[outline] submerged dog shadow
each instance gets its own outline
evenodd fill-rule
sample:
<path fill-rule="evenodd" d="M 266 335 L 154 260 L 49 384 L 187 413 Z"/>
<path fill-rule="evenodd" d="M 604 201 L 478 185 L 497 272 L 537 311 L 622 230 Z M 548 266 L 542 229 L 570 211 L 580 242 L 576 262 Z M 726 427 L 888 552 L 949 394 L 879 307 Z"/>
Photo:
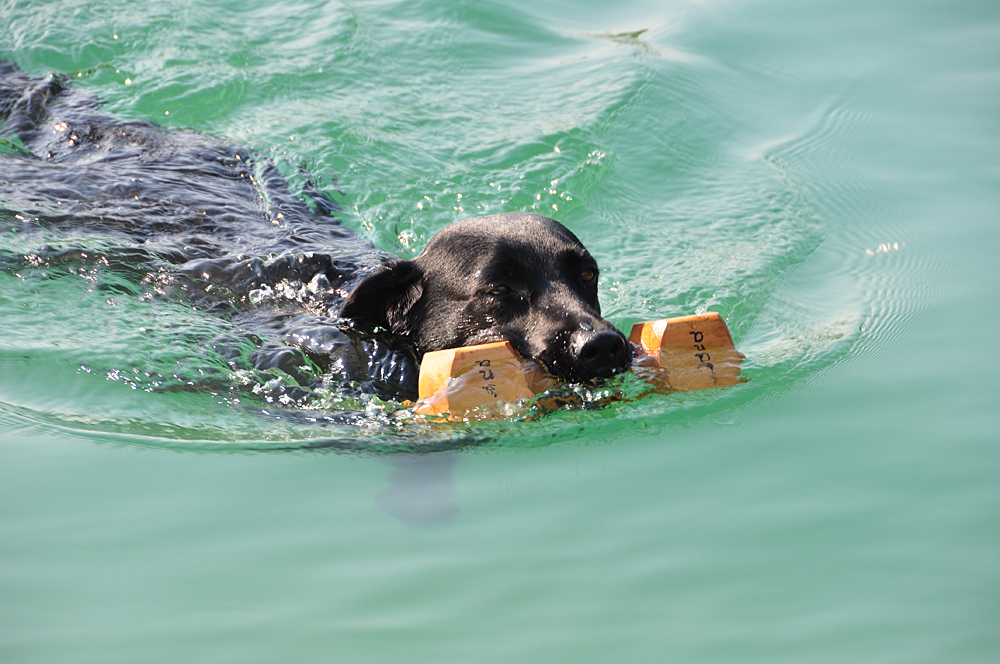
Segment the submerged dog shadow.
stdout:
<path fill-rule="evenodd" d="M 456 452 L 437 452 L 433 453 L 403 454 L 387 456 L 382 460 L 393 468 L 387 475 L 388 487 L 376 496 L 375 500 L 379 510 L 391 516 L 409 528 L 416 529 L 447 525 L 455 521 L 460 512 L 453 474 L 458 457 Z"/>

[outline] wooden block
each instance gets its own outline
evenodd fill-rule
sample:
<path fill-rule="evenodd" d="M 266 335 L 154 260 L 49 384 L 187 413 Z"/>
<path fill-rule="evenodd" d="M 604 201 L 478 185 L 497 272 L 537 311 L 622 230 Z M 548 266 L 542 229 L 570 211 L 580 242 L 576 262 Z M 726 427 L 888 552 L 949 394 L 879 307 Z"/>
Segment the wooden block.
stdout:
<path fill-rule="evenodd" d="M 448 414 L 454 417 L 462 417 L 477 409 L 533 397 L 559 383 L 536 362 L 521 358 L 508 341 L 493 343 L 426 353 L 421 364 L 419 379 L 419 399 L 413 411 L 420 414 Z M 716 312 L 673 318 L 635 324 L 628 339 L 640 348 L 631 370 L 661 391 L 689 391 L 741 383 L 740 366 L 743 356 L 735 349 L 727 325 Z M 557 405 L 541 403 L 543 410 Z"/>
<path fill-rule="evenodd" d="M 414 411 L 421 414 L 443 414 L 462 415 L 481 407 L 533 397 L 554 383 L 536 363 L 522 359 L 508 341 L 425 353 L 421 365 L 419 379 L 419 399 Z"/>
<path fill-rule="evenodd" d="M 736 350 L 727 326 L 717 312 L 634 324 L 628 339 L 647 353 L 646 357 L 637 357 L 632 369 L 641 377 L 655 384 L 660 388 L 672 391 L 689 391 L 731 385 L 740 382 L 740 365 L 744 356 Z"/>

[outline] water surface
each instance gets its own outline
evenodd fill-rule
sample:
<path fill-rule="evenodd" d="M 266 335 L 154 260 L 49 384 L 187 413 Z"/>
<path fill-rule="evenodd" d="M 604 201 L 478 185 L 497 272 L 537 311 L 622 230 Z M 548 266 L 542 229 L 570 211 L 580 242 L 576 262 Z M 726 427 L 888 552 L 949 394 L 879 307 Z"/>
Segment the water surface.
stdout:
<path fill-rule="evenodd" d="M 217 323 L 189 307 L 94 287 L 102 277 L 77 264 L 0 270 L 0 653 L 9 661 L 688 661 L 993 661 L 1000 650 L 1000 518 L 996 353 L 981 342 L 997 324 L 1000 115 L 1000 13 L 987 3 L 628 2 L 623 3 L 182 3 L 113 6 L 84 1 L 4 5 L 2 57 L 37 75 L 59 70 L 105 101 L 107 112 L 233 139 L 275 159 L 297 187 L 304 166 L 343 209 L 342 222 L 381 248 L 409 257 L 439 228 L 464 216 L 529 209 L 563 220 L 600 260 L 603 313 L 623 330 L 636 321 L 709 309 L 723 313 L 746 360 L 747 384 L 699 394 L 659 395 L 594 411 L 562 411 L 535 421 L 468 424 L 448 428 L 340 426 L 323 421 L 322 408 L 294 417 L 271 408 L 252 391 L 149 391 L 156 376 L 208 371 L 203 341 Z M 446 454 L 383 454 L 399 441 L 418 446 L 458 440 L 477 443 Z M 6 258 L 31 255 L 9 216 L 0 218 L 0 250 Z"/>

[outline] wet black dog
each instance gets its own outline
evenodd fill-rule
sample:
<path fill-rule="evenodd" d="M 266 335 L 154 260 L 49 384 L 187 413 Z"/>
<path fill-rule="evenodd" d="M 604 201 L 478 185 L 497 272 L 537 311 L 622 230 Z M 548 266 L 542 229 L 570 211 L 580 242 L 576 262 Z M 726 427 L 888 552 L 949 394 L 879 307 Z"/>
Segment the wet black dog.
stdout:
<path fill-rule="evenodd" d="M 623 336 L 601 317 L 597 294 L 597 264 L 576 237 L 556 221 L 524 212 L 470 219 L 444 228 L 415 260 L 402 260 L 377 250 L 337 223 L 334 205 L 303 174 L 296 192 L 271 161 L 255 157 L 245 149 L 192 132 L 166 130 L 148 122 L 120 121 L 100 112 L 98 100 L 69 87 L 62 76 L 33 77 L 0 62 L 0 131 L 11 139 L 0 141 L 0 225 L 42 243 L 35 253 L 48 261 L 69 254 L 119 270 L 146 291 L 181 299 L 231 323 L 242 334 L 226 333 L 212 346 L 234 364 L 242 361 L 258 369 L 279 368 L 304 384 L 331 380 L 346 390 L 369 391 L 392 397 L 414 397 L 418 359 L 428 351 L 508 338 L 523 356 L 537 359 L 566 380 L 581 381 L 610 376 L 627 368 L 632 353 Z M 248 339 L 256 350 L 244 352 Z"/>

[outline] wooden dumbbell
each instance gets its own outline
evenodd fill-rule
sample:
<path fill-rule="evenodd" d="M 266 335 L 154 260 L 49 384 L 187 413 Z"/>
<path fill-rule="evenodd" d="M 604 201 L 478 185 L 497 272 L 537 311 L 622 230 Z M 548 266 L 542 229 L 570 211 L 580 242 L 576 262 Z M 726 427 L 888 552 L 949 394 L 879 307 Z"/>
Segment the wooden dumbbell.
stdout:
<path fill-rule="evenodd" d="M 419 383 L 419 400 L 414 409 L 419 414 L 448 414 L 461 416 L 478 408 L 530 398 L 559 383 L 537 363 L 521 358 L 508 341 L 425 353 L 421 365 Z M 740 364 L 744 356 L 735 349 L 729 330 L 718 313 L 711 313 L 652 321 L 634 325 L 628 338 L 637 348 L 632 370 L 659 391 L 688 391 L 731 385 L 741 381 Z"/>

